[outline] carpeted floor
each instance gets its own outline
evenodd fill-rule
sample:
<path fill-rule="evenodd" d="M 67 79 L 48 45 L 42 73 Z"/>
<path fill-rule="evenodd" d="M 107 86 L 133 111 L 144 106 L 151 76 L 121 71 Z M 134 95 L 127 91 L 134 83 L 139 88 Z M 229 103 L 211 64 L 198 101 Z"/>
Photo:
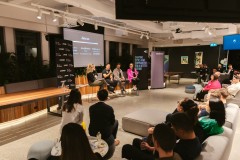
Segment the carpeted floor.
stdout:
<path fill-rule="evenodd" d="M 118 138 L 121 142 L 119 146 L 117 147 L 113 157 L 110 159 L 115 160 L 121 160 L 121 149 L 124 144 L 131 143 L 133 138 L 137 137 L 137 136 L 123 131 L 121 127 L 122 122 L 121 120 L 123 116 L 127 114 L 138 110 L 142 108 L 156 108 L 160 109 L 164 111 L 171 112 L 176 108 L 177 101 L 185 97 L 192 98 L 193 94 L 186 94 L 184 91 L 184 86 L 190 84 L 195 80 L 189 79 L 181 79 L 179 86 L 178 84 L 170 83 L 167 88 L 163 89 L 152 90 L 148 90 L 140 91 L 140 96 L 132 95 L 128 95 L 124 97 L 113 97 L 105 103 L 110 105 L 114 108 L 116 119 L 120 120 L 119 121 L 119 125 Z M 59 137 L 59 128 L 60 118 L 55 118 L 52 121 L 53 127 L 48 125 L 48 127 L 46 121 L 50 119 L 45 115 L 38 118 L 39 123 L 31 123 L 31 122 L 24 124 L 26 128 L 33 125 L 36 127 L 41 126 L 41 131 L 32 132 L 28 135 L 13 139 L 13 141 L 9 140 L 7 144 L 0 146 L 0 160 L 26 160 L 28 150 L 32 144 L 38 141 L 49 139 L 54 140 Z M 239 160 L 238 148 L 240 148 L 240 122 L 234 139 L 233 148 L 229 160 Z M 84 120 L 89 125 L 88 107 L 97 101 L 91 103 L 84 102 L 85 111 Z M 4 129 L 0 130 L 0 138 L 8 135 L 1 134 L 5 132 L 7 134 L 6 130 L 10 129 Z M 46 124 L 46 128 L 43 127 L 42 124 Z M 17 130 L 14 126 L 10 128 Z M 24 130 L 24 127 L 21 127 L 20 130 Z M 20 131 L 18 130 L 16 134 Z"/>

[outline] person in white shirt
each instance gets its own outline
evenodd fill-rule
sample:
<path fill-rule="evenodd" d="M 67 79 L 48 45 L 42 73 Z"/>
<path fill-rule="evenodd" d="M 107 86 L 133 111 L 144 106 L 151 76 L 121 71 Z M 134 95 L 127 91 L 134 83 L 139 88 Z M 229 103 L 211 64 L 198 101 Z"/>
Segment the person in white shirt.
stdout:
<path fill-rule="evenodd" d="M 70 93 L 69 97 L 66 103 L 64 104 L 62 112 L 62 119 L 61 123 L 60 132 L 61 134 L 62 129 L 66 124 L 71 123 L 78 123 L 80 126 L 83 121 L 84 110 L 82 104 L 81 94 L 79 90 L 77 89 L 72 89 Z"/>
<path fill-rule="evenodd" d="M 234 97 L 235 96 L 237 96 L 235 95 L 239 92 L 237 91 L 240 91 L 240 77 L 238 76 L 233 76 L 232 83 L 231 85 L 227 87 L 227 89 L 230 95 Z"/>

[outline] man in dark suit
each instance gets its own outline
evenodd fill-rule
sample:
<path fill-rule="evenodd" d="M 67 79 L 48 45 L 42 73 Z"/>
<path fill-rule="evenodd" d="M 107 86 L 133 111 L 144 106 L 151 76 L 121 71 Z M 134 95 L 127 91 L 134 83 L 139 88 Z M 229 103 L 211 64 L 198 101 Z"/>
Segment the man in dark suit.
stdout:
<path fill-rule="evenodd" d="M 120 142 L 121 141 L 117 140 L 116 139 L 118 128 L 118 122 L 115 118 L 114 112 L 113 108 L 105 103 L 103 102 L 106 101 L 108 97 L 108 93 L 107 90 L 103 89 L 98 91 L 97 96 L 100 101 L 93 105 L 89 108 L 90 119 L 89 130 L 89 134 L 92 136 L 96 136 L 98 132 L 100 132 L 103 140 L 104 140 L 108 143 L 109 147 L 109 150 L 111 150 L 111 147 L 109 146 L 114 146 L 114 150 L 108 152 L 114 152 L 115 148 Z M 112 153 L 107 154 L 108 155 Z"/>

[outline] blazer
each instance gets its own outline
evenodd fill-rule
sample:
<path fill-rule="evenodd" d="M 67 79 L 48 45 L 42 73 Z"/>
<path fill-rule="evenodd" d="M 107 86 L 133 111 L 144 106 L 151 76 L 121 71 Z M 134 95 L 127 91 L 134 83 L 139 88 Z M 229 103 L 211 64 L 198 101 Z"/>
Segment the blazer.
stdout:
<path fill-rule="evenodd" d="M 136 75 L 137 76 L 138 76 L 138 72 L 135 68 L 133 72 L 132 69 L 129 68 L 127 71 L 128 79 L 131 84 L 133 77 L 134 72 Z"/>

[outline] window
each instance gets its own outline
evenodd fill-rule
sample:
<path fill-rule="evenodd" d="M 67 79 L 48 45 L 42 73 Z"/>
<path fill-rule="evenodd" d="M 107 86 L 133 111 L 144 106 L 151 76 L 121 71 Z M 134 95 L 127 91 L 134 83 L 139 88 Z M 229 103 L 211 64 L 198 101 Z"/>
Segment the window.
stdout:
<path fill-rule="evenodd" d="M 130 44 L 126 43 L 122 43 L 122 54 L 129 55 L 130 55 Z"/>
<path fill-rule="evenodd" d="M 37 32 L 22 30 L 17 30 L 16 28 L 15 32 L 16 46 L 16 53 L 18 58 L 18 62 L 21 63 L 28 61 L 30 61 L 32 58 L 42 61 L 41 48 L 41 43 L 40 34 L 41 33 Z"/>
<path fill-rule="evenodd" d="M 110 61 L 116 58 L 119 54 L 119 43 L 118 42 L 114 42 L 110 41 L 109 44 L 109 59 Z"/>
<path fill-rule="evenodd" d="M 0 53 L 1 53 L 5 52 L 4 39 L 3 27 L 0 27 Z"/>

